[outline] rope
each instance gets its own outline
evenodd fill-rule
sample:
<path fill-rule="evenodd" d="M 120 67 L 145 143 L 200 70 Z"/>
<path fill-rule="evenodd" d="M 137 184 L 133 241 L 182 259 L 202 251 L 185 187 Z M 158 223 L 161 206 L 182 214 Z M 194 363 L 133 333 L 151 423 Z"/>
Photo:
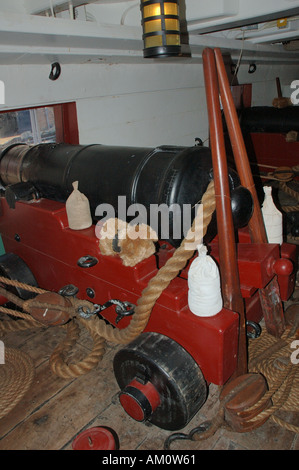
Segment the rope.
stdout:
<path fill-rule="evenodd" d="M 299 175 L 299 165 L 291 167 L 280 167 L 263 164 L 259 164 L 252 162 L 251 161 L 250 165 L 256 167 L 266 168 L 270 168 L 274 170 L 273 171 L 266 173 L 268 174 L 262 173 L 253 176 L 259 177 L 263 179 L 266 179 L 280 182 L 284 182 L 286 183 L 292 181 L 295 177 Z"/>
<path fill-rule="evenodd" d="M 14 280 L 12 280 L 2 276 L 0 276 L 0 283 L 4 283 L 4 284 L 8 285 L 25 290 L 26 290 L 33 293 L 39 294 L 46 293 L 47 291 L 43 289 L 33 286 Z"/>
<path fill-rule="evenodd" d="M 5 363 L 0 366 L 0 381 L 1 385 L 0 390 L 0 418 L 7 414 L 21 399 L 29 389 L 35 376 L 35 371 L 34 364 L 30 356 L 23 352 L 9 348 L 5 348 Z"/>
<path fill-rule="evenodd" d="M 284 192 L 292 197 L 299 202 L 299 193 L 291 188 L 285 183 L 280 183 L 280 187 Z"/>
<path fill-rule="evenodd" d="M 284 182 L 280 182 L 279 185 L 280 189 L 297 201 L 299 202 L 299 192 L 291 188 Z M 299 211 L 299 204 L 295 205 L 286 205 L 282 206 L 282 210 L 286 213 L 297 212 Z M 295 236 L 291 236 L 290 238 L 296 242 L 299 238 L 299 237 Z M 295 167 L 292 167 L 298 171 L 299 167 L 299 166 Z"/>
<path fill-rule="evenodd" d="M 73 378 L 85 374 L 97 366 L 101 357 L 105 354 L 105 343 L 104 339 L 89 331 L 92 337 L 94 343 L 92 351 L 84 359 L 75 364 L 66 364 L 66 357 L 73 347 L 79 337 L 80 329 L 75 319 L 73 321 L 67 324 L 67 335 L 64 341 L 55 348 L 50 358 L 50 366 L 52 371 L 57 375 L 63 378 Z"/>
<path fill-rule="evenodd" d="M 279 411 L 299 411 L 299 369 L 297 364 L 291 362 L 291 358 L 294 351 L 292 347 L 293 342 L 297 339 L 296 335 L 290 337 L 290 333 L 287 329 L 283 336 L 278 340 L 267 333 L 263 333 L 254 346 L 253 342 L 249 347 L 249 355 L 250 359 L 249 366 L 252 372 L 262 373 L 267 379 L 269 390 L 260 402 L 255 405 L 252 409 L 259 406 L 262 401 L 266 401 L 271 398 L 273 406 L 264 411 L 250 421 L 262 420 L 266 417 L 271 418 L 273 421 L 291 431 L 299 434 L 299 427 L 286 422 L 274 414 Z"/>
<path fill-rule="evenodd" d="M 93 304 L 88 301 L 71 298 L 72 305 L 68 308 L 62 308 L 69 313 L 73 320 L 66 325 L 66 336 L 63 342 L 56 347 L 51 356 L 49 362 L 52 372 L 63 378 L 77 377 L 88 372 L 96 366 L 102 358 L 105 351 L 104 340 L 120 344 L 127 344 L 143 332 L 147 324 L 156 301 L 171 282 L 180 272 L 194 253 L 194 249 L 188 248 L 188 243 L 196 241 L 196 235 L 200 234 L 200 241 L 205 235 L 215 209 L 215 196 L 213 180 L 209 185 L 202 199 L 203 214 L 202 221 L 200 210 L 197 214 L 190 230 L 180 246 L 162 268 L 160 268 L 155 277 L 150 280 L 148 285 L 143 291 L 129 325 L 121 330 L 117 328 L 96 316 L 87 319 L 79 318 L 79 324 L 87 329 L 93 340 L 93 348 L 91 353 L 84 359 L 76 364 L 67 364 L 66 357 L 78 339 L 80 329 L 76 319 L 76 310 L 78 306 L 85 306 L 92 310 Z M 12 331 L 16 329 L 22 329 L 45 326 L 30 316 L 30 309 L 37 307 L 47 308 L 46 304 L 34 299 L 23 301 L 13 294 L 0 287 L 0 293 L 26 311 L 24 312 L 0 307 L 1 312 L 21 318 L 19 322 L 0 322 L 0 331 Z M 0 276 L 1 283 L 20 288 L 36 294 L 41 294 L 47 291 L 15 281 Z M 47 305 L 51 310 L 62 307 Z"/>

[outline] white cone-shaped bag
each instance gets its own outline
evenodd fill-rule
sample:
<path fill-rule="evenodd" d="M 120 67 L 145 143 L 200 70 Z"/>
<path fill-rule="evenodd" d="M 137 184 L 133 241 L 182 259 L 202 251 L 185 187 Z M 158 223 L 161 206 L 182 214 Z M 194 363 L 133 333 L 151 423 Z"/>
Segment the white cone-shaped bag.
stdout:
<path fill-rule="evenodd" d="M 283 244 L 283 218 L 282 213 L 278 210 L 273 201 L 272 196 L 272 187 L 266 186 L 262 189 L 264 189 L 265 197 L 262 208 L 262 212 L 266 231 L 269 244 L 272 243 Z"/>
<path fill-rule="evenodd" d="M 198 251 L 198 256 L 191 264 L 188 275 L 188 300 L 189 308 L 194 315 L 205 317 L 214 316 L 222 310 L 223 304 L 221 289 L 220 276 L 218 267 L 214 260 L 207 253 L 207 249 L 204 245 L 200 245 L 197 247 Z"/>

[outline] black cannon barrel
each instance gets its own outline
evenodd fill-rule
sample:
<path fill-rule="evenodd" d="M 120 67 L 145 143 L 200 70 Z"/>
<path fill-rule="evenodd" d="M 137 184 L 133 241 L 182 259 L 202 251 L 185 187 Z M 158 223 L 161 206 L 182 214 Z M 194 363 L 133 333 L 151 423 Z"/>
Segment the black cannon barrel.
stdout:
<path fill-rule="evenodd" d="M 277 108 L 269 106 L 267 107 L 258 107 L 244 108 L 240 113 L 240 124 L 243 132 L 246 133 L 252 132 L 265 133 L 287 133 L 290 131 L 299 131 L 299 106 L 291 106 L 284 108 Z"/>
<path fill-rule="evenodd" d="M 166 146 L 154 148 L 142 148 L 99 145 L 42 144 L 34 146 L 16 144 L 5 149 L 0 156 L 0 174 L 1 184 L 6 188 L 12 189 L 23 184 L 34 186 L 41 197 L 65 202 L 73 190 L 72 182 L 79 181 L 78 189 L 89 199 L 92 216 L 96 222 L 96 209 L 101 204 L 110 204 L 118 216 L 118 196 L 125 196 L 127 207 L 133 204 L 141 204 L 148 210 L 151 204 L 170 206 L 174 204 L 180 206 L 189 205 L 193 208 L 201 199 L 213 175 L 210 148 L 201 146 L 186 147 Z M 230 169 L 230 185 L 232 197 L 232 209 L 236 228 L 246 225 L 252 214 L 252 200 L 249 191 L 241 187 L 237 174 Z M 181 241 L 174 240 L 171 233 L 169 240 L 174 246 Z"/>

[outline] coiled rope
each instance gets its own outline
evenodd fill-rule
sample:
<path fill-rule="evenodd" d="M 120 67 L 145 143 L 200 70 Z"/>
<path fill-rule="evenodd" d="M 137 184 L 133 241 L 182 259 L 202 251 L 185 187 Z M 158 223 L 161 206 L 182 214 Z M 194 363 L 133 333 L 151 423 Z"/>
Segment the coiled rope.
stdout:
<path fill-rule="evenodd" d="M 214 183 L 212 180 L 201 200 L 202 212 L 199 210 L 187 235 L 173 255 L 149 282 L 148 286 L 144 289 L 141 296 L 138 300 L 135 312 L 128 326 L 121 330 L 117 328 L 96 316 L 86 319 L 76 316 L 77 306 L 93 307 L 93 303 L 74 298 L 70 299 L 72 303 L 68 313 L 72 316 L 72 321 L 63 326 L 67 331 L 65 340 L 54 349 L 49 362 L 52 372 L 63 378 L 73 378 L 87 373 L 96 366 L 102 358 L 105 351 L 105 341 L 121 344 L 127 344 L 143 332 L 149 320 L 153 308 L 157 300 L 170 283 L 180 272 L 194 253 L 194 248 L 190 248 L 191 242 L 195 243 L 198 236 L 198 244 L 206 233 L 216 207 L 215 198 Z M 13 294 L 4 289 L 0 288 L 0 293 L 21 308 L 24 312 L 7 308 L 0 306 L 0 312 L 21 318 L 18 322 L 4 321 L 0 322 L 0 331 L 4 332 L 34 328 L 45 327 L 45 325 L 32 318 L 29 313 L 31 308 L 41 306 L 33 299 L 23 301 Z M 86 327 L 93 340 L 93 348 L 90 354 L 77 364 L 68 364 L 66 358 L 78 339 L 81 326 Z M 0 277 L 0 283 L 20 288 L 40 295 L 48 291 L 30 286 L 26 284 Z M 46 308 L 44 302 L 41 307 Z M 48 307 L 53 309 L 53 304 Z"/>
<path fill-rule="evenodd" d="M 299 192 L 291 188 L 284 182 L 280 182 L 280 189 L 297 201 L 299 202 Z M 292 212 L 299 211 L 299 203 L 298 205 L 294 205 L 282 206 L 282 209 L 286 212 Z"/>
<path fill-rule="evenodd" d="M 7 414 L 22 398 L 31 386 L 35 373 L 34 363 L 29 355 L 15 349 L 9 348 L 5 348 L 5 366 L 0 365 L 0 381 L 1 385 L 0 390 L 0 418 Z"/>
<path fill-rule="evenodd" d="M 297 334 L 291 335 L 287 329 L 280 339 L 276 339 L 271 335 L 265 332 L 261 336 L 256 342 L 252 342 L 249 346 L 249 356 L 250 358 L 249 367 L 252 372 L 260 373 L 266 377 L 268 384 L 269 390 L 261 400 L 252 409 L 259 406 L 262 402 L 266 403 L 270 397 L 273 405 L 251 420 L 253 421 L 262 420 L 266 417 L 270 418 L 277 424 L 295 433 L 299 433 L 299 426 L 287 422 L 275 414 L 279 411 L 284 411 L 299 412 L 299 369 L 295 351 L 296 343 L 298 348 Z"/>

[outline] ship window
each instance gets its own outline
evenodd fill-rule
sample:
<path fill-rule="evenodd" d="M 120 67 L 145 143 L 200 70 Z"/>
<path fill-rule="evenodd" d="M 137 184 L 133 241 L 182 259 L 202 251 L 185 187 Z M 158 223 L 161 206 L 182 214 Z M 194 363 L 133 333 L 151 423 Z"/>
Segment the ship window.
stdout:
<path fill-rule="evenodd" d="M 78 144 L 78 130 L 76 108 L 76 103 L 67 103 L 58 105 L 6 111 L 0 113 L 0 146 L 6 146 L 18 143 L 24 143 L 34 145 L 41 143 L 52 143 L 50 142 Z"/>
<path fill-rule="evenodd" d="M 56 142 L 56 133 L 54 116 L 54 112 L 53 108 L 47 107 L 42 108 L 6 112 L 0 115 L 0 143 L 3 145 L 8 145 L 21 142 L 31 144 L 36 144 L 44 142 Z"/>

